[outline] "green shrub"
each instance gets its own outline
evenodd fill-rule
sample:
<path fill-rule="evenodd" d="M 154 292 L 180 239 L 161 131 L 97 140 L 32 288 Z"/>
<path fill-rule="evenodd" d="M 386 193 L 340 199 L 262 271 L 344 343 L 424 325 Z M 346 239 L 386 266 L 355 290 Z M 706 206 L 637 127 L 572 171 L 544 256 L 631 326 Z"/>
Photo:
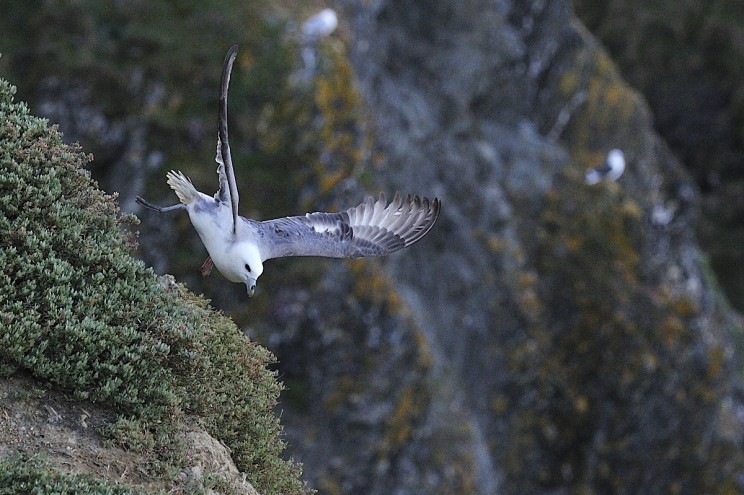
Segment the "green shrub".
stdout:
<path fill-rule="evenodd" d="M 29 114 L 26 105 L 13 102 L 14 87 L 0 79 L 0 266 L 0 370 L 22 369 L 76 396 L 111 406 L 129 426 L 112 430 L 122 432 L 137 424 L 152 434 L 155 455 L 168 462 L 174 462 L 175 432 L 184 414 L 196 415 L 211 434 L 229 446 L 236 464 L 261 493 L 302 493 L 298 466 L 278 457 L 284 446 L 279 437 L 281 426 L 272 412 L 281 387 L 267 365 L 273 358 L 269 352 L 244 337 L 230 320 L 211 310 L 205 300 L 188 294 L 180 287 L 165 291 L 152 271 L 130 255 L 131 244 L 118 216 L 114 198 L 101 192 L 83 167 L 91 159 L 76 147 L 63 144 L 57 131 Z M 126 437 L 114 436 L 125 444 Z"/>
<path fill-rule="evenodd" d="M 58 495 L 75 495 L 79 494 L 94 495 L 133 495 L 143 493 L 111 482 L 98 480 L 89 475 L 60 473 L 47 463 L 35 458 L 28 459 L 18 456 L 14 456 L 4 459 L 0 459 L 0 495 L 39 495 L 51 493 Z"/>

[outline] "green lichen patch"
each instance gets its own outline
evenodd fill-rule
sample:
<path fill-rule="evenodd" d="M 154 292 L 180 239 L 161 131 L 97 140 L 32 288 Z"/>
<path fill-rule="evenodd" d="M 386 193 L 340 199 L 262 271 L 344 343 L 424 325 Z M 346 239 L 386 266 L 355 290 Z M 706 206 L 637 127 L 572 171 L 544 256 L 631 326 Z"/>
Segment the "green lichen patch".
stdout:
<path fill-rule="evenodd" d="M 528 491 L 542 487 L 574 486 L 577 493 L 656 492 L 679 493 L 709 492 L 732 483 L 731 470 L 711 460 L 731 454 L 730 467 L 743 465 L 734 443 L 717 435 L 716 424 L 721 399 L 729 385 L 724 343 L 715 339 L 701 343 L 697 321 L 703 313 L 699 303 L 670 289 L 667 283 L 649 275 L 646 219 L 635 202 L 617 182 L 589 188 L 571 173 L 557 182 L 555 191 L 549 193 L 535 232 L 536 273 L 523 277 L 527 287 L 534 275 L 534 297 L 545 318 L 533 319 L 524 339 L 510 353 L 510 366 L 519 373 L 518 389 L 531 391 L 492 397 L 492 409 L 500 415 L 509 410 L 510 430 L 505 463 L 508 481 Z M 649 472 L 658 474 L 649 480 Z"/>

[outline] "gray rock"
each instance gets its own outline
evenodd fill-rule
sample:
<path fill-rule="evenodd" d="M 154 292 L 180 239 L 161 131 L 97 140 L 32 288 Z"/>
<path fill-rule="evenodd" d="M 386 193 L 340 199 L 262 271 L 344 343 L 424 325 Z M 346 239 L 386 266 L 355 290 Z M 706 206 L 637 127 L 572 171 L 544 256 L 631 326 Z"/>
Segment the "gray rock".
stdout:
<path fill-rule="evenodd" d="M 304 462 L 309 483 L 323 491 L 335 486 L 345 493 L 567 493 L 579 490 L 600 493 L 700 492 L 733 483 L 719 456 L 731 456 L 733 465 L 741 467 L 741 448 L 718 428 L 724 404 L 735 403 L 731 333 L 741 325 L 721 301 L 692 233 L 698 207 L 694 186 L 654 132 L 649 112 L 641 97 L 622 80 L 604 51 L 573 17 L 568 2 L 382 2 L 345 2 L 345 17 L 352 20 L 351 60 L 375 127 L 375 150 L 385 157 L 383 165 L 370 169 L 379 188 L 438 195 L 443 201 L 441 221 L 426 240 L 401 255 L 379 262 L 390 291 L 399 296 L 403 318 L 389 315 L 379 301 L 340 297 L 367 279 L 330 264 L 319 290 L 311 290 L 296 314 L 276 320 L 279 327 L 302 328 L 276 347 L 283 371 L 302 382 L 313 406 L 284 411 L 291 451 Z M 582 183 L 585 170 L 611 148 L 624 148 L 629 167 L 619 182 L 590 189 Z M 653 213 L 657 204 L 676 204 L 673 218 L 660 225 Z M 413 405 L 406 422 L 398 422 L 406 401 Z M 390 345 L 370 348 L 366 343 L 382 340 Z"/>

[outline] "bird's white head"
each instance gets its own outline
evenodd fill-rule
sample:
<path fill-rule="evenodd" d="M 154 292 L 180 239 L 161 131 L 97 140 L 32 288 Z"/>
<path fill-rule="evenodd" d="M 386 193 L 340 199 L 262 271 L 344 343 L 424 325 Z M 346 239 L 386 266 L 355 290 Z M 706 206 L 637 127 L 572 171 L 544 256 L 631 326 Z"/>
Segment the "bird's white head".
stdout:
<path fill-rule="evenodd" d="M 263 266 L 259 250 L 253 243 L 243 243 L 235 247 L 233 258 L 235 261 L 233 268 L 234 273 L 238 281 L 246 284 L 249 297 L 253 295 L 255 291 L 257 281 L 263 270 Z"/>

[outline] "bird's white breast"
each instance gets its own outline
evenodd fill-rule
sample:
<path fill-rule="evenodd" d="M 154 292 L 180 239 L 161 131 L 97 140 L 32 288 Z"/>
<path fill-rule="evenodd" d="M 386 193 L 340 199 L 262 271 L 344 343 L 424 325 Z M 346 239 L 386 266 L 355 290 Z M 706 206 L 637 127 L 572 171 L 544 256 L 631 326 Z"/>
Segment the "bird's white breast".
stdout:
<path fill-rule="evenodd" d="M 218 208 L 201 209 L 191 204 L 188 209 L 189 216 L 193 226 L 197 231 L 215 266 L 225 278 L 233 282 L 245 282 L 242 277 L 242 260 L 230 255 L 235 245 L 232 229 L 232 215 L 229 208 L 220 204 Z"/>

